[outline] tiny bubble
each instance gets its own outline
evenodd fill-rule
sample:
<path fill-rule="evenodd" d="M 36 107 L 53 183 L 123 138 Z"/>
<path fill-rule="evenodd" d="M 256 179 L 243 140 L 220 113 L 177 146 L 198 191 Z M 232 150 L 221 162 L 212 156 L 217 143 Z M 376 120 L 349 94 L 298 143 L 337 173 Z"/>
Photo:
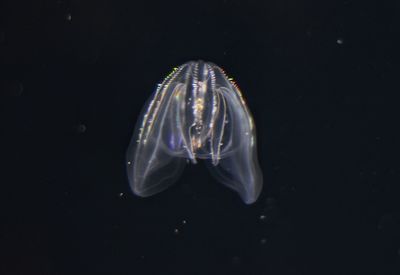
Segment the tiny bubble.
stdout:
<path fill-rule="evenodd" d="M 270 206 L 276 203 L 276 200 L 272 197 L 268 197 L 265 202 L 268 206 Z"/>
<path fill-rule="evenodd" d="M 10 81 L 10 82 L 5 84 L 4 87 L 0 87 L 3 89 L 4 89 L 6 94 L 10 96 L 21 96 L 23 92 L 24 88 L 22 83 L 18 81 Z"/>
<path fill-rule="evenodd" d="M 260 241 L 261 246 L 262 245 L 266 244 L 267 240 L 266 238 L 262 238 Z"/>
<path fill-rule="evenodd" d="M 85 125 L 81 123 L 81 125 L 80 123 L 77 127 L 77 131 L 78 133 L 82 133 L 86 132 L 87 127 L 85 126 L 87 125 Z"/>
<path fill-rule="evenodd" d="M 241 260 L 240 257 L 236 256 L 235 255 L 232 259 L 232 264 L 237 265 L 241 264 Z"/>

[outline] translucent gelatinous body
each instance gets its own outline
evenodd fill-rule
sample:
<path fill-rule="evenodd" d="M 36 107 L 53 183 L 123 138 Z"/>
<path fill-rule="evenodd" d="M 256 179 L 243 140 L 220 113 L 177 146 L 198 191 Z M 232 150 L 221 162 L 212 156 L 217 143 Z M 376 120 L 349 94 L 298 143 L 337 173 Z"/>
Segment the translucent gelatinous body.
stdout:
<path fill-rule="evenodd" d="M 162 191 L 175 182 L 181 173 L 188 158 L 195 165 L 200 158 L 208 161 L 210 170 L 217 180 L 237 192 L 245 203 L 249 204 L 256 201 L 262 189 L 262 175 L 257 158 L 255 126 L 251 115 L 238 88 L 226 75 L 223 70 L 214 64 L 201 61 L 193 61 L 184 64 L 174 70 L 159 86 L 144 108 L 140 118 L 137 123 L 134 135 L 127 151 L 127 162 L 128 178 L 133 192 L 139 196 L 146 197 Z"/>

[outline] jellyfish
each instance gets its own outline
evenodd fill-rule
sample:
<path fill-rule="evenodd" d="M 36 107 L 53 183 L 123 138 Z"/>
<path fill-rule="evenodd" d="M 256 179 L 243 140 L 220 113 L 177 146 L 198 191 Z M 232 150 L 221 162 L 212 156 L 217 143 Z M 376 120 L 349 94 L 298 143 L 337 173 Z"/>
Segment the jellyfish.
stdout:
<path fill-rule="evenodd" d="M 128 181 L 134 194 L 141 197 L 151 196 L 164 190 L 177 181 L 187 163 L 197 164 L 200 159 L 206 161 L 207 166 L 215 179 L 224 185 L 235 191 L 246 204 L 254 203 L 259 196 L 262 189 L 263 179 L 257 156 L 256 131 L 253 118 L 238 87 L 230 77 L 219 67 L 212 63 L 199 60 L 188 62 L 174 69 L 157 88 L 145 105 L 135 127 L 134 133 L 126 153 Z"/>

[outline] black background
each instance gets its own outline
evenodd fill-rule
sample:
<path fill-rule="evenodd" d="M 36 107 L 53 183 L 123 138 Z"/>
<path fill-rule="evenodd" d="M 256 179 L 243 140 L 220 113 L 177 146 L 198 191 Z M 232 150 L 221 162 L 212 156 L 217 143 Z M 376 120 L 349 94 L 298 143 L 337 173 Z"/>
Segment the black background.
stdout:
<path fill-rule="evenodd" d="M 45 0 L 37 1 L 10 0 L 0 3 L 1 121 L 1 154 L 4 159 L 1 175 L 1 197 L 0 274 L 363 274 L 400 274 L 400 192 L 398 98 L 400 4 L 396 1 L 304 1 L 282 0 L 260 1 L 188 1 L 180 3 L 168 1 Z M 131 195 L 125 173 L 125 152 L 142 106 L 157 85 L 175 66 L 196 59 L 211 61 L 225 69 L 241 88 L 256 121 L 260 164 L 264 174 L 264 187 L 260 200 L 247 207 L 237 195 L 213 180 L 203 165 L 189 165 L 175 186 L 153 197 L 141 199 Z"/>

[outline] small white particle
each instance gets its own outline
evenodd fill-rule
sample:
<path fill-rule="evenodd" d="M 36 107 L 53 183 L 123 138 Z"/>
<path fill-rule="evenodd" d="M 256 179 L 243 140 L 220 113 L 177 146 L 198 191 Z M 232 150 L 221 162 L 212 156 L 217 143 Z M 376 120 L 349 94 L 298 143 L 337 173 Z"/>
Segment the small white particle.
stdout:
<path fill-rule="evenodd" d="M 72 19 L 72 15 L 71 14 L 67 14 L 66 16 L 66 20 L 69 21 L 73 20 Z"/>
<path fill-rule="evenodd" d="M 266 216 L 264 215 L 260 215 L 259 217 L 259 221 L 260 220 L 262 221 L 266 219 Z"/>
<path fill-rule="evenodd" d="M 266 244 L 267 240 L 266 238 L 262 238 L 260 241 L 261 246 L 262 245 Z"/>
<path fill-rule="evenodd" d="M 344 42 L 342 38 L 339 38 L 336 40 L 337 44 L 342 45 Z"/>
<path fill-rule="evenodd" d="M 179 231 L 176 227 L 174 230 L 174 234 L 177 234 L 175 235 L 179 234 Z"/>
<path fill-rule="evenodd" d="M 182 224 L 186 224 L 187 222 L 188 221 L 184 220 L 183 219 Z"/>
<path fill-rule="evenodd" d="M 131 162 L 129 161 L 126 163 L 129 165 L 131 165 Z"/>
<path fill-rule="evenodd" d="M 235 255 L 232 259 L 232 264 L 235 265 L 240 265 L 241 264 L 241 260 L 240 257 L 236 256 Z"/>
<path fill-rule="evenodd" d="M 119 197 L 121 197 L 125 194 L 122 192 L 120 194 L 119 192 Z"/>
<path fill-rule="evenodd" d="M 86 129 L 86 125 L 85 125 L 81 123 L 81 125 L 80 123 L 77 127 L 77 132 L 81 134 L 85 132 L 87 128 Z"/>

